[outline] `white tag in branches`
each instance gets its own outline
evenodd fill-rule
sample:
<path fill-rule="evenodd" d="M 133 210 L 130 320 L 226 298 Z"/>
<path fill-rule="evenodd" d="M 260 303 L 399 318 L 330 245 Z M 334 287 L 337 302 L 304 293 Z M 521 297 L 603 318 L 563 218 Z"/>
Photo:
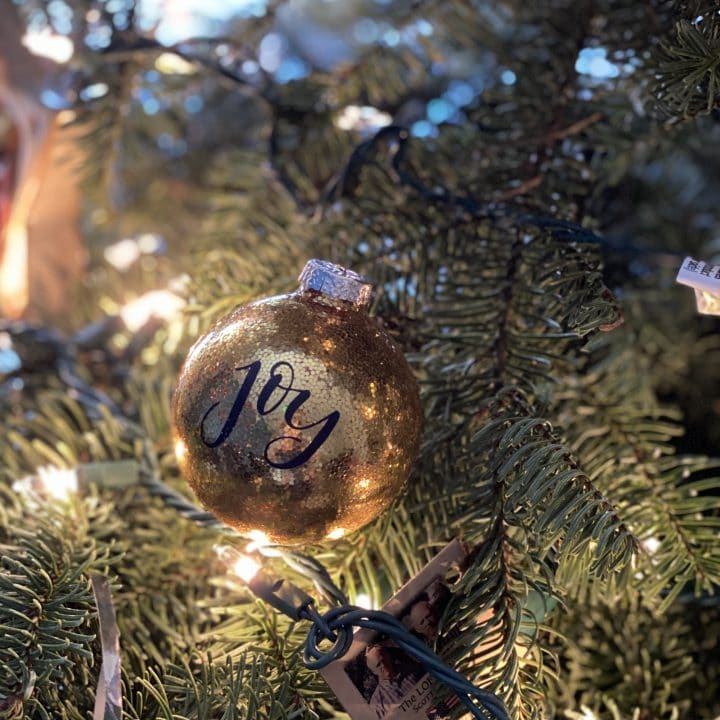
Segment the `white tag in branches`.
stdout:
<path fill-rule="evenodd" d="M 713 315 L 720 315 L 720 265 L 713 265 L 687 257 L 683 262 L 676 279 L 678 283 L 691 287 L 695 290 L 698 312 Z"/>

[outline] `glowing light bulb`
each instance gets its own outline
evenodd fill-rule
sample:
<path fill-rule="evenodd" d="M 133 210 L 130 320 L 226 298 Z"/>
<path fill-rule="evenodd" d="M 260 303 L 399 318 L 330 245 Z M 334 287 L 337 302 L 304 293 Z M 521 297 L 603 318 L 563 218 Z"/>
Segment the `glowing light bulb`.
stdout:
<path fill-rule="evenodd" d="M 42 484 L 42 488 L 45 494 L 59 501 L 68 501 L 73 494 L 77 493 L 79 487 L 77 471 L 74 469 L 63 469 L 51 467 L 40 468 L 38 472 L 39 479 Z"/>
<path fill-rule="evenodd" d="M 6 315 L 12 318 L 16 318 L 20 316 L 27 305 L 29 297 L 28 282 L 28 238 L 26 225 L 11 219 L 6 229 L 4 254 L 0 259 L 0 302 Z"/>
<path fill-rule="evenodd" d="M 345 130 L 353 130 L 364 131 L 375 130 L 388 125 L 392 122 L 392 116 L 371 106 L 364 106 L 348 105 L 335 117 L 335 123 L 338 128 Z"/>
<path fill-rule="evenodd" d="M 249 584 L 261 568 L 260 564 L 251 557 L 240 552 L 231 546 L 223 545 L 217 545 L 214 549 L 220 559 L 227 563 L 231 572 Z"/>
<path fill-rule="evenodd" d="M 285 580 L 277 578 L 266 572 L 256 560 L 230 546 L 216 546 L 215 549 L 219 557 L 226 562 L 231 573 L 244 581 L 253 594 L 281 612 L 296 620 L 300 619 L 302 610 L 312 604 L 313 600 L 301 590 Z"/>
<path fill-rule="evenodd" d="M 650 555 L 654 555 L 657 551 L 661 544 L 659 540 L 655 537 L 651 537 L 646 540 L 642 541 L 641 545 Z"/>
<path fill-rule="evenodd" d="M 249 584 L 261 568 L 259 563 L 249 556 L 241 555 L 232 567 L 232 571 L 245 582 Z"/>
<path fill-rule="evenodd" d="M 362 608 L 367 609 L 373 609 L 373 604 L 371 599 L 369 595 L 365 593 L 358 593 L 355 599 L 355 605 Z"/>
<path fill-rule="evenodd" d="M 38 468 L 36 475 L 32 476 L 27 476 L 13 483 L 12 488 L 15 492 L 23 496 L 27 499 L 52 499 L 62 502 L 68 502 L 74 494 L 78 493 L 79 485 L 77 469 L 65 469 L 48 466 Z"/>
<path fill-rule="evenodd" d="M 165 320 L 169 320 L 178 317 L 186 302 L 182 298 L 168 290 L 155 290 L 140 296 L 123 307 L 120 314 L 128 329 L 135 332 L 145 325 L 152 316 Z"/>

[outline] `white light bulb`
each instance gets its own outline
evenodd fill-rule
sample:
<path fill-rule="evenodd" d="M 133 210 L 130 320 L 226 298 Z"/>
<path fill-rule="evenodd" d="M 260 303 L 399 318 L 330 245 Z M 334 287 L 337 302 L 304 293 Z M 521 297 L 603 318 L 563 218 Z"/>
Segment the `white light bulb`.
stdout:
<path fill-rule="evenodd" d="M 642 541 L 642 546 L 650 555 L 654 555 L 657 551 L 661 544 L 659 540 L 655 537 L 651 537 L 646 540 Z"/>
<path fill-rule="evenodd" d="M 355 599 L 355 605 L 362 608 L 367 609 L 373 609 L 373 604 L 371 599 L 369 595 L 365 593 L 358 593 Z"/>
<path fill-rule="evenodd" d="M 23 496 L 27 499 L 53 499 L 63 502 L 69 501 L 73 495 L 77 493 L 79 488 L 77 469 L 65 469 L 48 466 L 38 468 L 36 475 L 25 477 L 13 483 L 12 488 L 15 492 Z"/>
<path fill-rule="evenodd" d="M 260 564 L 252 558 L 245 555 L 241 555 L 233 566 L 232 571 L 245 582 L 249 584 L 261 568 Z"/>
<path fill-rule="evenodd" d="M 339 539 L 343 537 L 347 534 L 347 529 L 340 527 L 331 530 L 326 536 L 327 539 L 334 540 Z"/>
<path fill-rule="evenodd" d="M 231 572 L 249 584 L 261 568 L 261 565 L 251 557 L 241 553 L 231 546 L 223 545 L 216 545 L 214 549 L 220 559 L 228 564 L 230 572 Z"/>
<path fill-rule="evenodd" d="M 337 127 L 343 130 L 375 130 L 388 125 L 392 122 L 392 116 L 371 106 L 364 106 L 348 105 L 335 117 L 335 123 Z"/>

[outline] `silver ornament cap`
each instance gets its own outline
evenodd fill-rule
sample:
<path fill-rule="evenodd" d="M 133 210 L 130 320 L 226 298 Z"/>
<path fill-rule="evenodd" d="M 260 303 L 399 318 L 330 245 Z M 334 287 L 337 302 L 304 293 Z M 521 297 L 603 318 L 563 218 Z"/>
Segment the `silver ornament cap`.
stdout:
<path fill-rule="evenodd" d="M 352 304 L 358 308 L 365 308 L 370 305 L 372 293 L 372 285 L 369 281 L 358 274 L 339 265 L 317 259 L 312 259 L 307 262 L 299 276 L 300 291 L 305 292 L 309 291 L 316 292 L 330 299 L 344 301 Z"/>

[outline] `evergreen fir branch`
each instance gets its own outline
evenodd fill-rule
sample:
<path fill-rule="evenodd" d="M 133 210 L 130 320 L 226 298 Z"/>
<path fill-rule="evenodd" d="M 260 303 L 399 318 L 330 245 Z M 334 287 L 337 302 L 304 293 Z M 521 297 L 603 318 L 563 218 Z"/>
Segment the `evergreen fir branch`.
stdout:
<path fill-rule="evenodd" d="M 127 61 L 120 66 L 120 72 L 107 72 L 105 76 L 97 81 L 107 80 L 108 91 L 104 97 L 94 102 L 79 105 L 70 124 L 82 128 L 81 139 L 94 157 L 98 158 L 98 162 L 83 165 L 86 175 L 85 179 L 89 187 L 100 188 L 104 198 L 104 205 L 114 211 L 122 209 L 127 203 L 124 168 L 127 146 L 126 131 L 132 126 L 129 122 L 131 114 L 132 96 L 132 87 L 138 67 Z"/>
<path fill-rule="evenodd" d="M 408 48 L 394 49 L 377 44 L 371 46 L 353 65 L 346 68 L 336 76 L 339 107 L 363 102 L 381 110 L 392 113 L 397 111 L 408 96 L 417 97 L 417 86 L 419 82 L 427 83 L 427 73 L 422 60 Z"/>
<path fill-rule="evenodd" d="M 578 639 L 569 644 L 566 651 L 567 683 L 552 689 L 559 691 L 562 706 L 569 707 L 589 706 L 600 718 L 629 717 L 665 718 L 670 717 L 709 717 L 701 707 L 691 709 L 685 690 L 694 673 L 702 670 L 685 651 L 684 641 L 691 633 L 684 611 L 678 608 L 669 615 L 659 615 L 628 595 L 621 595 L 611 600 L 598 600 L 560 616 L 559 631 L 566 630 Z"/>
<path fill-rule="evenodd" d="M 212 55 L 215 46 L 232 42 L 230 38 L 193 38 L 187 41 L 168 45 L 164 45 L 153 39 L 142 37 L 129 42 L 123 38 L 117 38 L 100 52 L 100 56 L 104 62 L 125 62 L 133 60 L 153 59 L 163 53 L 170 53 L 190 63 L 208 69 L 232 85 L 242 86 L 266 100 L 270 102 L 267 78 L 262 74 L 263 84 L 254 84 L 237 72 L 220 63 Z M 236 59 L 242 62 L 242 56 Z M 206 52 L 199 52 L 200 48 Z"/>
<path fill-rule="evenodd" d="M 324 682 L 317 673 L 307 670 L 302 661 L 302 650 L 308 627 L 302 623 L 292 623 L 259 601 L 252 602 L 247 588 L 231 581 L 224 583 L 220 579 L 216 583 L 225 588 L 223 596 L 207 604 L 211 609 L 215 606 L 216 623 L 202 638 L 203 645 L 216 661 L 243 662 L 247 655 L 255 656 L 255 662 L 263 666 L 264 686 L 268 692 L 275 688 L 276 696 L 283 698 L 283 707 L 287 713 L 306 711 L 312 715 L 315 703 L 326 695 Z"/>
<path fill-rule="evenodd" d="M 49 390 L 41 393 L 36 397 L 41 409 L 31 414 L 5 418 L 4 436 L 7 441 L 0 443 L 4 477 L 18 480 L 21 476 L 34 474 L 38 467 L 49 464 L 61 468 L 70 468 L 83 462 L 109 460 L 135 456 L 134 440 L 138 437 L 127 422 L 115 417 L 102 404 L 91 408 L 100 415 L 93 417 L 89 408 L 83 406 L 69 395 L 61 391 Z"/>
<path fill-rule="evenodd" d="M 593 427 L 584 428 L 576 424 L 568 430 L 571 444 L 593 481 L 614 504 L 647 551 L 639 554 L 635 580 L 647 600 L 662 598 L 661 608 L 666 609 L 687 584 L 695 585 L 695 592 L 712 589 L 720 580 L 720 552 L 717 545 L 717 512 L 720 507 L 720 482 L 711 471 L 717 467 L 717 461 L 675 454 L 674 442 L 682 433 L 677 410 L 659 406 L 652 386 L 647 388 L 643 356 L 634 351 L 635 339 L 631 332 L 620 332 L 595 349 L 581 384 L 568 390 L 569 403 L 561 410 L 561 417 L 593 417 Z"/>
<path fill-rule="evenodd" d="M 142 373 L 133 373 L 128 381 L 127 392 L 137 410 L 138 423 L 160 458 L 172 450 L 171 443 L 171 417 L 170 404 L 174 382 L 174 368 L 162 358 L 156 364 Z"/>
<path fill-rule="evenodd" d="M 444 656 L 482 687 L 488 687 L 503 695 L 510 710 L 520 718 L 544 718 L 543 686 L 554 678 L 556 660 L 550 655 L 543 663 L 542 652 L 537 642 L 537 633 L 541 619 L 534 616 L 527 606 L 529 585 L 543 590 L 535 592 L 547 593 L 547 588 L 528 579 L 523 571 L 525 550 L 520 542 L 513 538 L 501 513 L 489 534 L 490 539 L 479 548 L 472 563 L 456 587 L 446 613 L 439 646 Z"/>
<path fill-rule="evenodd" d="M 83 406 L 69 393 L 49 389 L 38 394 L 36 401 L 40 403 L 40 408 L 37 412 L 17 417 L 11 416 L 5 419 L 5 435 L 8 441 L 0 446 L 3 462 L 3 472 L 6 478 L 17 480 L 22 476 L 34 474 L 38 467 L 49 464 L 61 468 L 71 468 L 83 462 L 110 460 L 136 456 L 135 440 L 139 438 L 136 430 L 124 419 L 113 416 L 103 404 L 90 407 Z"/>
<path fill-rule="evenodd" d="M 87 527 L 77 528 L 62 511 L 48 507 L 42 515 L 33 517 L 16 507 L 0 526 L 2 556 L 0 562 L 0 716 L 5 717 L 32 716 L 47 717 L 47 709 L 53 708 L 59 718 L 74 718 L 77 706 L 92 707 L 95 679 L 89 674 L 96 654 L 94 630 L 90 621 L 94 611 L 94 602 L 87 574 L 102 567 L 109 556 L 87 535 Z M 72 688 L 71 697 L 66 692 Z"/>
<path fill-rule="evenodd" d="M 564 557 L 587 552 L 593 559 L 588 568 L 588 572 L 601 578 L 628 566 L 637 548 L 637 541 L 621 518 L 617 509 L 601 494 L 582 470 L 568 447 L 559 441 L 548 421 L 534 416 L 520 393 L 507 390 L 492 405 L 484 425 L 472 438 L 469 447 L 478 474 L 477 492 L 484 495 L 488 481 L 502 489 L 502 513 L 509 523 L 535 535 L 540 546 L 548 550 L 552 547 L 555 560 L 561 563 Z M 470 495 L 468 509 L 459 521 L 464 526 L 470 527 L 488 511 L 479 508 Z"/>
<path fill-rule="evenodd" d="M 200 636 L 213 624 L 209 612 L 201 610 L 202 600 L 207 597 L 211 580 L 219 570 L 211 545 L 217 541 L 217 533 L 195 526 L 157 500 L 149 498 L 145 492 L 136 490 L 123 497 L 115 497 L 115 508 L 120 526 L 116 532 L 122 539 L 123 559 L 113 567 L 120 589 L 114 597 L 121 637 L 133 640 L 123 644 L 126 670 L 142 675 L 153 667 L 157 669 L 188 656 L 198 645 Z"/>
<path fill-rule="evenodd" d="M 197 528 L 158 501 L 151 501 L 145 492 L 132 488 L 124 494 L 102 492 L 115 504 L 110 517 L 98 517 L 90 533 L 107 543 L 113 536 L 124 539 L 114 552 L 122 554 L 123 560 L 113 560 L 113 568 L 122 587 L 115 600 L 122 637 L 134 638 L 134 642 L 125 648 L 127 669 L 142 672 L 154 665 L 160 667 L 181 647 L 186 652 L 195 645 L 202 618 L 188 618 L 187 605 L 205 593 L 207 588 L 207 555 L 212 553 L 209 539 L 217 536 Z M 148 447 L 138 428 L 127 420 L 115 418 L 100 407 L 100 420 L 91 419 L 82 407 L 66 396 L 49 392 L 44 395 L 43 412 L 10 423 L 10 442 L 2 447 L 8 479 L 16 479 L 21 474 L 32 473 L 39 464 L 53 461 L 60 467 L 74 466 L 81 462 L 135 456 L 142 459 Z M 193 553 L 197 554 L 196 566 L 206 568 L 204 573 L 198 572 L 192 584 L 183 578 L 183 564 L 192 561 Z M 165 543 L 168 533 L 185 538 L 181 553 Z M 169 590 L 173 576 L 181 584 L 173 591 Z M 101 503 L 96 507 L 110 510 L 111 506 Z M 133 588 L 143 588 L 140 594 Z"/>
<path fill-rule="evenodd" d="M 653 90 L 658 103 L 668 116 L 678 119 L 686 119 L 702 114 L 708 114 L 717 106 L 720 95 L 720 20 L 715 3 L 708 3 L 705 14 L 698 14 L 691 19 L 681 19 L 676 23 L 673 36 L 660 43 L 655 52 L 656 80 Z"/>
<path fill-rule="evenodd" d="M 402 188 L 413 191 L 424 200 L 441 208 L 447 206 L 479 219 L 490 220 L 500 226 L 511 226 L 515 224 L 526 224 L 545 231 L 566 242 L 595 243 L 609 247 L 613 245 L 587 227 L 555 215 L 545 215 L 529 212 L 521 206 L 507 202 L 493 191 L 485 200 L 456 190 L 451 187 L 438 185 L 436 178 L 429 176 L 425 167 L 428 163 L 428 149 L 411 141 L 408 129 L 397 125 L 390 125 L 380 129 L 373 137 L 357 145 L 335 181 L 327 191 L 326 200 L 342 197 L 353 197 L 360 182 L 360 175 L 365 166 L 383 158 L 391 168 L 393 174 L 386 173 L 385 182 L 389 179 Z M 452 184 L 462 182 L 463 189 L 482 180 L 491 185 L 496 179 L 490 176 L 471 180 L 463 176 L 455 178 L 457 171 L 453 166 L 462 162 L 462 146 L 475 147 L 484 140 L 477 132 L 444 127 L 440 137 L 440 147 L 433 152 L 435 162 L 440 151 L 445 155 L 444 159 L 450 166 L 447 173 Z M 551 145 L 556 137 L 562 138 L 566 132 L 572 132 L 572 128 L 553 132 L 545 142 Z M 513 166 L 507 169 L 515 174 L 518 168 Z M 531 145 L 527 152 L 532 152 L 535 146 Z M 580 166 L 577 172 L 587 171 Z"/>
<path fill-rule="evenodd" d="M 368 596 L 371 607 L 378 608 L 399 588 L 421 569 L 450 539 L 445 532 L 437 532 L 441 525 L 432 522 L 432 515 L 442 503 L 440 499 L 429 506 L 426 499 L 421 499 L 422 492 L 419 485 L 414 485 L 409 494 L 403 498 L 373 523 L 330 547 L 317 548 L 313 556 L 327 568 L 336 584 L 345 591 L 351 604 L 355 603 L 360 592 Z"/>
<path fill-rule="evenodd" d="M 212 193 L 209 212 L 197 245 L 202 261 L 196 265 L 201 272 L 195 273 L 190 292 L 193 304 L 189 311 L 201 314 L 205 325 L 240 304 L 271 291 L 290 290 L 295 284 L 297 276 L 309 254 L 308 248 L 311 229 L 298 213 L 293 199 L 270 175 L 256 171 L 265 161 L 264 155 L 256 152 L 234 151 L 220 154 L 208 172 L 208 187 Z"/>
<path fill-rule="evenodd" d="M 694 586 L 695 594 L 700 595 L 703 590 L 713 592 L 720 581 L 720 551 L 717 540 L 719 524 L 720 495 L 716 494 L 720 481 L 717 477 L 696 480 L 686 479 L 693 468 L 691 462 L 682 463 L 675 460 L 662 469 L 662 485 L 656 493 L 657 502 L 652 504 L 660 510 L 657 519 L 636 522 L 641 526 L 648 541 L 661 543 L 657 551 L 651 545 L 638 568 L 638 584 L 651 597 L 665 593 L 659 610 L 667 609 L 681 591 L 686 583 Z M 715 491 L 713 495 L 704 495 L 706 491 Z M 694 463 L 696 468 L 705 463 Z"/>
<path fill-rule="evenodd" d="M 692 671 L 682 687 L 682 693 L 674 693 L 680 702 L 689 700 L 691 704 L 690 716 L 694 715 L 700 717 L 704 714 L 708 717 L 717 717 L 720 712 L 720 700 L 717 696 L 717 691 L 720 681 L 720 668 L 716 660 L 720 649 L 720 617 L 717 611 L 716 597 L 706 607 L 693 604 L 678 603 L 669 610 L 671 622 L 683 623 L 689 630 L 688 635 L 679 635 L 678 645 L 682 644 L 690 651 L 689 655 L 693 661 Z M 692 613 L 692 622 L 688 623 L 689 613 Z M 670 675 L 665 676 L 670 682 Z"/>
<path fill-rule="evenodd" d="M 352 149 L 352 135 L 338 127 L 329 113 L 303 113 L 299 119 L 297 111 L 280 109 L 276 113 L 270 143 L 270 149 L 274 168 L 279 174 L 286 188 L 302 209 L 309 213 L 320 199 L 323 191 Z"/>
<path fill-rule="evenodd" d="M 161 673 L 152 671 L 138 681 L 139 690 L 143 693 L 143 700 L 137 703 L 130 716 L 140 720 L 146 718 L 150 702 L 156 706 L 153 716 L 170 720 L 211 720 L 220 716 L 225 720 L 249 720 L 260 716 L 269 720 L 318 717 L 295 696 L 290 679 L 286 673 L 276 677 L 261 653 L 239 655 L 235 660 L 228 658 L 221 664 L 211 658 L 194 657 L 179 664 L 168 664 Z"/>
<path fill-rule="evenodd" d="M 456 509 L 453 527 L 472 543 L 480 543 L 473 565 L 454 594 L 443 635 L 452 639 L 446 648 L 440 644 L 444 655 L 481 683 L 504 695 L 507 702 L 522 718 L 544 717 L 542 686 L 553 679 L 555 662 L 552 656 L 545 658 L 535 639 L 539 620 L 526 608 L 528 588 L 548 598 L 552 573 L 576 560 L 581 564 L 576 572 L 603 578 L 611 585 L 626 583 L 637 542 L 608 501 L 596 490 L 571 456 L 570 450 L 556 439 L 548 422 L 532 416 L 520 392 L 507 390 L 500 394 L 467 444 L 467 459 L 455 462 L 456 478 L 446 480 L 446 493 L 454 497 Z"/>
<path fill-rule="evenodd" d="M 429 397 L 459 397 L 454 409 L 472 413 L 488 390 L 509 383 L 531 388 L 546 381 L 576 341 L 596 328 L 613 326 L 618 320 L 618 311 L 602 281 L 595 247 L 586 245 L 568 246 L 525 227 L 496 227 L 491 222 L 479 224 L 458 213 L 449 220 L 436 209 L 410 200 L 413 211 L 423 217 L 420 227 L 433 227 L 434 255 L 426 254 L 427 230 L 415 230 L 406 220 L 407 205 L 392 214 L 378 209 L 378 195 L 391 196 L 388 179 L 367 167 L 366 196 L 356 199 L 357 206 L 347 206 L 348 215 L 364 217 L 360 242 L 367 246 L 365 257 L 352 260 L 362 270 L 365 265 L 381 290 L 380 307 L 385 319 L 412 332 L 412 346 L 428 387 Z M 585 272 L 590 284 L 577 284 Z M 452 352 L 453 365 L 446 364 L 447 353 Z"/>

